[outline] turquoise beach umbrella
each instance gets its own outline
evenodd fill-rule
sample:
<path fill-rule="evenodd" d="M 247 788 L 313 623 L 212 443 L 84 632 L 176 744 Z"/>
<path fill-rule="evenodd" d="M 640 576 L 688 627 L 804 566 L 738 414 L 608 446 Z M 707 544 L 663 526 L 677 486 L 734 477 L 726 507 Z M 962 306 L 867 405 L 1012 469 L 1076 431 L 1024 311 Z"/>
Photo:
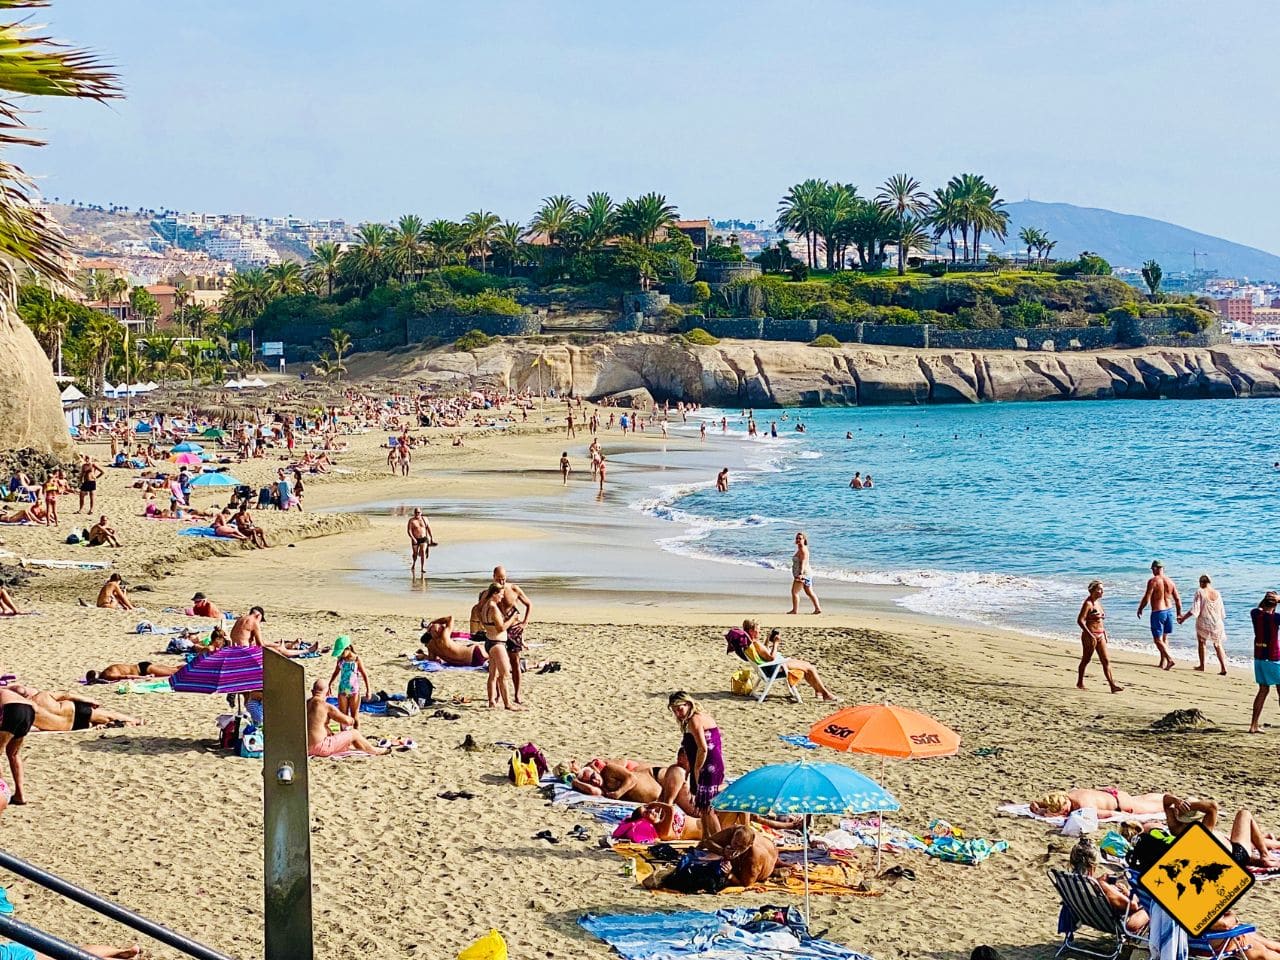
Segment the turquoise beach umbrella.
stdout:
<path fill-rule="evenodd" d="M 231 487 L 240 485 L 240 481 L 228 474 L 218 473 L 203 473 L 191 480 L 190 487 Z"/>
<path fill-rule="evenodd" d="M 203 447 L 197 443 L 188 441 L 184 441 L 175 445 L 172 449 L 170 453 L 194 453 L 198 454 L 203 452 Z"/>
<path fill-rule="evenodd" d="M 714 799 L 712 806 L 718 810 L 768 815 L 846 815 L 876 811 L 894 811 L 900 806 L 894 797 L 877 783 L 854 769 L 839 764 L 802 762 L 768 765 L 757 769 L 735 780 Z M 804 845 L 805 918 L 807 925 L 810 914 L 808 847 L 808 819 L 803 825 Z"/>

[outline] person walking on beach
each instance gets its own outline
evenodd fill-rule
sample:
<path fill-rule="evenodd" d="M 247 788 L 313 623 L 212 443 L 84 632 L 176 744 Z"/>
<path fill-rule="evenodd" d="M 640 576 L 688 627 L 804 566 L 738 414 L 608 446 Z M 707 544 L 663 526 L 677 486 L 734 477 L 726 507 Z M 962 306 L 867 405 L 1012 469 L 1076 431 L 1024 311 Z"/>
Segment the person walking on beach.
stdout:
<path fill-rule="evenodd" d="M 1077 618 L 1077 622 L 1081 629 L 1082 655 L 1078 670 L 1077 688 L 1083 690 L 1086 670 L 1095 652 L 1112 693 L 1122 692 L 1123 688 L 1116 683 L 1112 673 L 1108 652 L 1108 636 L 1105 629 L 1105 613 L 1101 602 L 1104 591 L 1102 581 L 1094 580 L 1088 584 L 1088 595 L 1084 601 Z"/>
<path fill-rule="evenodd" d="M 681 744 L 677 754 L 677 765 L 669 768 L 664 775 L 661 802 L 674 804 L 686 784 L 693 807 L 701 820 L 704 836 L 711 836 L 720 830 L 720 821 L 711 803 L 723 787 L 725 772 L 721 731 L 713 718 L 685 691 L 677 691 L 669 696 L 668 706 L 682 732 Z"/>
<path fill-rule="evenodd" d="M 421 565 L 421 574 L 425 579 L 425 565 L 429 555 L 429 548 L 435 545 L 427 518 L 422 513 L 421 508 L 415 507 L 407 525 L 407 532 L 411 545 L 411 578 L 417 565 Z"/>
<path fill-rule="evenodd" d="M 1273 591 L 1267 591 L 1257 607 L 1250 611 L 1254 644 L 1254 675 L 1258 688 L 1253 703 L 1249 733 L 1261 733 L 1260 721 L 1263 708 L 1272 687 L 1277 687 L 1280 697 L 1280 617 L 1276 610 L 1280 597 Z"/>
<path fill-rule="evenodd" d="M 367 673 L 348 636 L 344 635 L 336 639 L 332 655 L 338 659 L 327 686 L 327 695 L 332 695 L 335 681 L 337 682 L 337 706 L 339 711 L 345 713 L 353 718 L 352 728 L 358 728 L 358 715 L 362 698 L 361 693 L 362 686 L 366 694 L 371 693 L 371 685 Z"/>
<path fill-rule="evenodd" d="M 599 492 L 600 496 L 603 496 L 606 477 L 606 457 L 601 453 L 599 457 L 598 468 Z"/>
<path fill-rule="evenodd" d="M 78 514 L 85 511 L 86 496 L 88 501 L 88 513 L 92 514 L 95 509 L 95 495 L 98 478 L 102 477 L 104 472 L 89 455 L 85 455 L 79 467 L 79 508 L 74 512 Z"/>
<path fill-rule="evenodd" d="M 729 468 L 725 467 L 718 473 L 716 481 L 716 488 L 719 493 L 726 493 L 729 489 Z"/>
<path fill-rule="evenodd" d="M 796 550 L 792 559 L 792 567 L 793 581 L 791 589 L 792 606 L 788 614 L 798 614 L 799 597 L 802 591 L 813 604 L 813 615 L 821 614 L 819 601 L 812 588 L 812 574 L 807 536 L 804 532 L 798 532 L 795 538 Z"/>
<path fill-rule="evenodd" d="M 562 485 L 567 485 L 567 480 L 571 470 L 570 462 L 566 451 L 563 451 L 560 460 L 560 471 L 562 475 Z"/>
<path fill-rule="evenodd" d="M 26 803 L 24 795 L 23 764 L 19 755 L 26 736 L 34 726 L 36 715 L 35 704 L 25 697 L 5 687 L 0 687 L 0 745 L 7 758 L 13 782 L 13 790 L 9 802 L 15 805 L 22 805 Z"/>
<path fill-rule="evenodd" d="M 1203 574 L 1199 579 L 1199 588 L 1194 595 L 1191 609 L 1179 617 L 1178 623 L 1182 623 L 1194 616 L 1197 620 L 1195 624 L 1199 664 L 1194 670 L 1205 672 L 1206 648 L 1209 643 L 1213 645 L 1220 667 L 1219 675 L 1227 675 L 1223 645 L 1225 638 L 1225 609 L 1219 591 L 1211 585 L 1211 577 Z"/>
<path fill-rule="evenodd" d="M 1150 627 L 1154 643 L 1160 655 L 1159 668 L 1166 670 L 1172 669 L 1175 663 L 1170 653 L 1168 643 L 1174 629 L 1175 615 L 1181 618 L 1182 612 L 1181 600 L 1175 585 L 1165 574 L 1162 562 L 1156 560 L 1151 563 L 1152 576 L 1148 580 L 1144 594 L 1137 610 L 1137 615 L 1140 620 L 1144 610 L 1150 603 Z"/>

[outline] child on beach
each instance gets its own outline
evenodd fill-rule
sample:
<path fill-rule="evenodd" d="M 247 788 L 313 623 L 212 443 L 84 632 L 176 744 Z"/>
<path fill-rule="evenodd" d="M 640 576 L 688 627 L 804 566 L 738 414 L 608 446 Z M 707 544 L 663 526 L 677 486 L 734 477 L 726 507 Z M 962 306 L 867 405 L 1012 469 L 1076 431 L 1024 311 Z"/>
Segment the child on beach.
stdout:
<path fill-rule="evenodd" d="M 335 679 L 337 683 L 337 705 L 340 712 L 353 718 L 352 728 L 358 728 L 361 697 L 361 682 L 366 693 L 371 691 L 370 681 L 349 637 L 345 635 L 337 637 L 334 647 L 333 654 L 337 662 L 328 684 L 328 695 L 332 695 Z"/>

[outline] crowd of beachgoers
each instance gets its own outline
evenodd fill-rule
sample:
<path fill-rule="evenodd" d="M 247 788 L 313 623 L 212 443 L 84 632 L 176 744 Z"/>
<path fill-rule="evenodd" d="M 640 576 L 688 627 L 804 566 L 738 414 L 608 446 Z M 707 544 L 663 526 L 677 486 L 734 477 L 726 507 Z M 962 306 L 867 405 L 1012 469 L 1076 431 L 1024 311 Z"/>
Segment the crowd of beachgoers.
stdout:
<path fill-rule="evenodd" d="M 69 804 L 97 804 L 94 784 L 133 777 L 142 797 L 172 791 L 165 805 L 194 815 L 165 829 L 185 838 L 200 826 L 203 790 L 226 775 L 252 791 L 251 758 L 263 739 L 261 690 L 242 690 L 234 704 L 171 695 L 193 669 L 273 651 L 307 668 L 308 753 L 316 758 L 317 882 L 344 891 L 350 916 L 322 920 L 338 943 L 381 923 L 403 942 L 412 918 L 390 919 L 330 872 L 342 868 L 345 830 L 367 851 L 388 822 L 378 803 L 418 825 L 394 847 L 449 846 L 447 896 L 482 898 L 496 869 L 519 901 L 546 900 L 565 912 L 611 904 L 660 910 L 647 890 L 746 897 L 745 904 L 802 902 L 802 852 L 812 858 L 816 918 L 856 949 L 880 956 L 921 955 L 924 921 L 945 922 L 911 900 L 923 881 L 953 912 L 947 956 L 1038 956 L 1053 929 L 1042 920 L 1058 907 L 1038 856 L 1046 829 L 1091 835 L 1051 846 L 1047 865 L 1102 897 L 1120 930 L 1136 939 L 1161 923 L 1125 855 L 1176 839 L 1195 823 L 1217 832 L 1232 859 L 1261 879 L 1280 874 L 1280 845 L 1268 830 L 1280 801 L 1268 788 L 1242 790 L 1236 775 L 1195 768 L 1203 753 L 1189 740 L 1155 743 L 1110 735 L 1093 720 L 1099 702 L 1053 698 L 1100 653 L 1112 690 L 1114 658 L 1127 674 L 1127 709 L 1159 716 L 1180 695 L 1213 713 L 1241 688 L 1234 676 L 1204 695 L 1187 672 L 1145 668 L 1106 647 L 1101 583 L 1093 585 L 1079 616 L 1085 655 L 928 623 L 867 632 L 880 616 L 819 603 L 808 534 L 795 532 L 793 562 L 772 598 L 742 597 L 782 615 L 777 627 L 756 616 L 712 629 L 681 623 L 619 627 L 599 617 L 568 625 L 533 616 L 544 597 L 505 565 L 500 537 L 473 600 L 446 612 L 430 594 L 382 614 L 335 594 L 319 536 L 359 538 L 361 528 L 314 509 L 347 487 L 397 484 L 410 503 L 426 483 L 481 485 L 480 472 L 513 471 L 494 483 L 566 488 L 586 460 L 592 489 L 603 491 L 611 464 L 604 448 L 642 442 L 706 444 L 706 433 L 668 431 L 697 410 L 677 403 L 636 410 L 517 393 L 372 390 L 356 385 L 306 409 L 281 397 L 231 418 L 172 408 L 108 415 L 79 427 L 75 462 L 41 477 L 14 472 L 5 493 L 0 563 L 39 576 L 1 591 L 0 742 L 10 774 L 0 793 L 0 828 L 26 821 L 20 852 L 69 864 L 83 880 L 102 858 L 147 856 L 128 842 L 128 818 L 73 855 Z M 898 797 L 935 816 L 883 820 L 872 811 L 829 818 L 723 809 L 716 799 L 764 760 L 824 760 L 803 733 L 839 709 L 903 702 L 953 728 L 965 747 L 895 774 Z M 562 924 L 530 931 L 534 910 L 479 912 L 518 946 L 604 956 Z M 418 507 L 390 519 L 411 579 L 429 580 L 442 522 Z M 1207 581 L 1186 609 L 1157 566 L 1144 604 L 1183 623 L 1193 616 L 1211 651 L 1219 602 Z M 1027 898 L 1020 917 L 985 928 L 971 918 L 1009 882 Z M 253 846 L 252 830 L 209 864 L 181 859 L 200 889 Z M 481 932 L 469 909 L 444 909 L 430 928 L 454 944 Z M 361 790 L 389 779 L 434 806 L 419 824 L 411 802 L 363 799 Z M 1249 960 L 1280 958 L 1280 946 L 1255 931 L 1234 930 L 1230 942 Z M 544 851 L 601 838 L 613 854 L 575 847 L 556 881 Z M 553 807 L 504 796 L 512 782 L 541 787 Z M 807 935 L 797 912 L 769 921 L 799 934 L 795 955 L 806 956 Z M 172 915 L 219 941 L 217 921 Z M 137 895 L 159 910 L 166 892 L 143 883 Z M 232 575 L 224 563 L 253 565 L 256 587 Z M 83 730 L 107 738 L 108 754 L 73 736 Z M 955 639 L 1001 657 L 954 654 Z M 135 956 L 137 948 L 96 948 L 104 956 Z M 1249 771 L 1257 765 L 1249 747 L 1235 758 Z M 1274 621 L 1254 622 L 1274 646 Z M 484 853 L 491 843 L 510 844 L 511 855 Z M 908 651 L 936 658 L 923 672 Z M 876 930 L 852 925 L 856 916 L 876 918 Z M 1238 919 L 1228 912 L 1216 926 L 1233 931 Z M 1063 756 L 1071 736 L 1086 753 Z M 1268 902 L 1260 918 L 1280 919 Z"/>

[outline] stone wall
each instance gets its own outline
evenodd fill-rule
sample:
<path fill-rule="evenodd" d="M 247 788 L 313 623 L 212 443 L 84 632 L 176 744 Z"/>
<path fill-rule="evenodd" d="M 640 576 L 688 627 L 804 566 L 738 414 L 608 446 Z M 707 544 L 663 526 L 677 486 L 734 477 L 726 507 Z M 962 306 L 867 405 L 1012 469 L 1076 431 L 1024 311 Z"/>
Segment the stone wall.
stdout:
<path fill-rule="evenodd" d="M 531 336 L 541 332 L 541 318 L 531 312 L 515 316 L 493 315 L 415 317 L 408 321 L 408 338 L 411 343 L 433 338 L 444 341 L 451 341 L 471 330 L 479 330 L 490 336 Z"/>

